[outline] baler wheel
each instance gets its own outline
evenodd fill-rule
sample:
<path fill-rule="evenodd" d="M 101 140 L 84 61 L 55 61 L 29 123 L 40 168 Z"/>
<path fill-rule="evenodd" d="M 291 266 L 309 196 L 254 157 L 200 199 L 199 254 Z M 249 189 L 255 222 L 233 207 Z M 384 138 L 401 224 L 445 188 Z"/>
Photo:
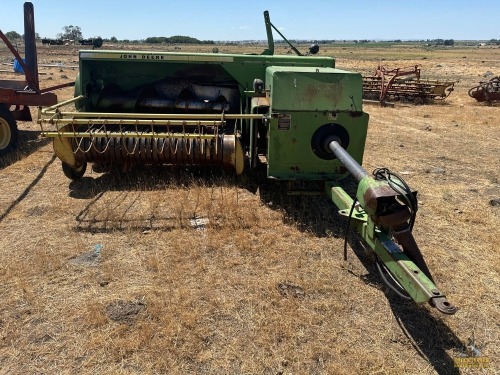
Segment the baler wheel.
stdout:
<path fill-rule="evenodd" d="M 18 131 L 16 122 L 10 111 L 2 104 L 0 104 L 0 156 L 8 153 L 17 146 L 18 136 Z"/>
<path fill-rule="evenodd" d="M 66 163 L 62 162 L 62 169 L 65 176 L 72 180 L 78 180 L 82 178 L 85 173 L 87 165 L 86 161 L 77 168 L 75 168 Z"/>

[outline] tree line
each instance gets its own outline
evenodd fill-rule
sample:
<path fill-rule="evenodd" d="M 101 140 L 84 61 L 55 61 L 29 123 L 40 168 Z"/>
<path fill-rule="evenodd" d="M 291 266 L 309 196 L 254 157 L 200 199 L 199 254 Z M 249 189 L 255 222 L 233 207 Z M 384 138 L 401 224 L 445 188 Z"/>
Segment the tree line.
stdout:
<path fill-rule="evenodd" d="M 72 40 L 78 40 L 83 39 L 83 34 L 81 28 L 78 26 L 69 25 L 71 26 L 65 26 L 62 28 L 63 32 L 57 34 L 56 37 L 57 39 Z M 5 33 L 6 37 L 10 40 L 20 40 L 24 39 L 24 35 L 22 35 L 15 31 L 10 31 Z M 38 40 L 42 39 L 39 34 L 40 33 L 35 33 L 35 39 Z"/>
<path fill-rule="evenodd" d="M 169 37 L 148 37 L 143 40 L 130 40 L 128 39 L 120 40 L 113 36 L 109 39 L 103 38 L 104 41 L 114 43 L 122 42 L 123 43 L 140 43 L 159 44 L 163 43 L 178 44 L 216 44 L 217 42 L 210 40 L 199 40 L 199 39 L 187 36 L 176 35 Z M 62 32 L 57 34 L 57 39 L 72 40 L 78 40 L 83 39 L 83 33 L 80 27 L 78 26 L 69 25 L 62 28 Z M 408 42 L 423 42 L 428 44 L 426 45 L 434 45 L 453 46 L 456 42 L 452 39 L 441 39 L 436 39 L 419 40 L 407 41 Z M 359 44 L 375 43 L 378 41 L 365 39 L 359 40 L 317 40 L 314 42 L 321 44 L 329 44 L 341 42 Z M 15 31 L 11 31 L 4 33 L 9 40 L 21 40 L 25 37 Z M 493 45 L 500 45 L 500 39 L 491 39 L 486 43 Z M 383 42 L 390 43 L 399 43 L 406 42 L 399 39 L 389 40 Z M 304 41 L 296 40 L 289 40 L 293 43 L 299 44 Z M 37 32 L 35 36 L 37 40 L 41 39 Z M 278 40 L 274 43 L 285 43 L 284 41 Z"/>
<path fill-rule="evenodd" d="M 200 40 L 196 38 L 185 36 L 175 35 L 177 36 L 165 37 L 149 37 L 144 40 L 145 43 L 157 44 L 166 43 L 190 44 L 215 44 L 215 41 L 211 40 Z"/>

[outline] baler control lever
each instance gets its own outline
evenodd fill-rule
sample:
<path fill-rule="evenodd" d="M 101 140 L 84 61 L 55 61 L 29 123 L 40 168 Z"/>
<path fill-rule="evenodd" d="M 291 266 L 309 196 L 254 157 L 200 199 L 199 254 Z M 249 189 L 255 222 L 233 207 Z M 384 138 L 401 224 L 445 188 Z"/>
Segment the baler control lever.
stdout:
<path fill-rule="evenodd" d="M 273 28 L 298 56 L 303 56 L 303 54 L 288 40 L 270 20 L 269 13 L 268 11 L 264 11 L 264 20 L 265 22 L 268 41 L 268 48 L 261 54 L 266 55 L 274 55 L 274 40 L 272 32 Z M 319 52 L 319 44 L 312 44 L 309 48 L 309 52 L 305 55 L 313 55 Z"/>

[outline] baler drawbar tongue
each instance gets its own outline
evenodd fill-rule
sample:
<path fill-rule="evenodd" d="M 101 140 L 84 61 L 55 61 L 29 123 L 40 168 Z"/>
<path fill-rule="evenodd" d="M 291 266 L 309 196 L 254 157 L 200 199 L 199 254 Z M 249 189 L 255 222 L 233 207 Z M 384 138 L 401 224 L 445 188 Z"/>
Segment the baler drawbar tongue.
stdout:
<path fill-rule="evenodd" d="M 378 271 L 388 273 L 391 278 L 381 277 L 389 287 L 405 298 L 410 298 L 417 302 L 427 302 L 441 312 L 450 315 L 456 312 L 457 308 L 451 304 L 435 285 L 432 275 L 414 238 L 412 232 L 417 206 L 416 192 L 412 191 L 401 177 L 386 169 L 379 169 L 374 172 L 375 178 L 371 177 L 346 151 L 335 136 L 331 135 L 326 141 L 330 150 L 344 165 L 356 179 L 359 183 L 356 199 L 364 210 L 353 215 L 352 210 L 356 202 L 349 197 L 346 199 L 346 193 L 339 187 L 333 188 L 332 183 L 327 189 L 327 193 L 340 209 L 340 213 L 345 215 L 351 205 L 349 219 L 355 219 L 359 232 L 364 239 L 372 248 L 378 256 L 382 265 Z"/>

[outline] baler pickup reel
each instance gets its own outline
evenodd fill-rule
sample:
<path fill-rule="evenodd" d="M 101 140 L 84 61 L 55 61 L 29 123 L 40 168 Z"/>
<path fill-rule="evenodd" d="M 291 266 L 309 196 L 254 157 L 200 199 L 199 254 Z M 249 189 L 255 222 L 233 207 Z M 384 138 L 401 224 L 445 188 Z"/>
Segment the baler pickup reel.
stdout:
<path fill-rule="evenodd" d="M 104 166 L 110 163 L 121 166 L 126 169 L 133 165 L 170 165 L 220 167 L 238 174 L 243 173 L 244 161 L 243 149 L 236 135 L 223 132 L 229 121 L 239 121 L 251 119 L 262 119 L 264 115 L 238 114 L 196 114 L 128 113 L 64 112 L 59 108 L 84 99 L 81 95 L 75 98 L 41 110 L 39 120 L 43 136 L 54 138 L 54 153 L 62 160 L 64 173 L 71 179 L 77 179 L 84 175 L 88 162 Z"/>

